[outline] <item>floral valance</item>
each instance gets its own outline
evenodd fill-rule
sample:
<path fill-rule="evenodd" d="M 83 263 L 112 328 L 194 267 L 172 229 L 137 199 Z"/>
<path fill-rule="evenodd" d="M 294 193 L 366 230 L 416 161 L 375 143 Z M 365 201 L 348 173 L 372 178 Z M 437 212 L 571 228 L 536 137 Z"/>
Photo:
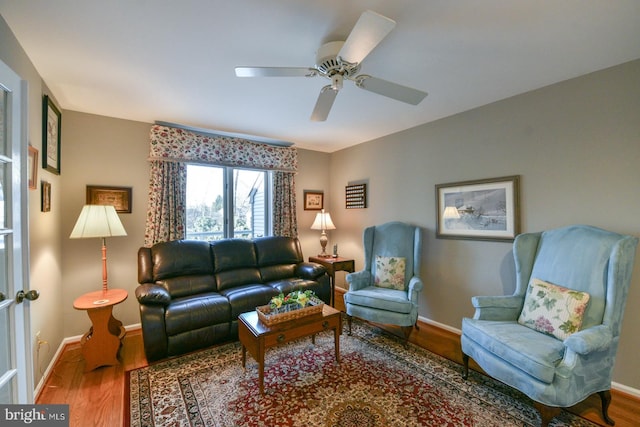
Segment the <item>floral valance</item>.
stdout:
<path fill-rule="evenodd" d="M 211 164 L 226 166 L 247 167 L 288 172 L 297 172 L 297 150 L 292 147 L 280 147 L 251 141 L 241 138 L 203 134 L 184 129 L 158 125 L 152 125 L 150 133 L 150 151 L 149 160 L 177 162 L 187 162 Z"/>

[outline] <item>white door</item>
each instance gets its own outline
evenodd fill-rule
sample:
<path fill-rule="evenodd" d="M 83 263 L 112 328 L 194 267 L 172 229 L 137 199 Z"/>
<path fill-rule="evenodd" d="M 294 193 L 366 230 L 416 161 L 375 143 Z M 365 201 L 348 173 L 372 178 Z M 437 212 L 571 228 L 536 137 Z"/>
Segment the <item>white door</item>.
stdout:
<path fill-rule="evenodd" d="M 18 303 L 17 293 L 28 288 L 27 237 L 28 221 L 26 157 L 27 148 L 25 134 L 26 88 L 18 76 L 0 60 L 0 301 L 0 404 L 24 404 L 33 402 L 32 369 L 28 348 L 29 339 L 28 310 L 23 302 Z"/>

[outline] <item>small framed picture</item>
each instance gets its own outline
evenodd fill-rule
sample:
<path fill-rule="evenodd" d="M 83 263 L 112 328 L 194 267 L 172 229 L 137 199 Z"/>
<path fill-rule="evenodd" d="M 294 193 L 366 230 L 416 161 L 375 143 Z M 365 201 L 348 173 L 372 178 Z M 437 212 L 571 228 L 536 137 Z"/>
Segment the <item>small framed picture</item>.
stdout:
<path fill-rule="evenodd" d="M 313 191 L 304 191 L 304 210 L 323 210 L 323 200 L 324 196 L 323 192 Z"/>
<path fill-rule="evenodd" d="M 43 150 L 42 161 L 42 167 L 47 170 L 55 174 L 60 174 L 61 138 L 61 113 L 48 96 L 45 95 L 43 101 L 43 141 L 42 146 Z"/>
<path fill-rule="evenodd" d="M 519 175 L 496 178 L 443 184 L 436 185 L 437 227 L 436 238 L 488 240 L 493 241 L 512 241 L 520 231 L 519 192 Z"/>
<path fill-rule="evenodd" d="M 28 171 L 28 189 L 37 189 L 38 155 L 38 150 L 32 146 L 28 146 L 28 163 L 27 167 Z"/>
<path fill-rule="evenodd" d="M 86 188 L 86 203 L 93 205 L 111 205 L 115 207 L 116 212 L 121 213 L 132 213 L 132 187 L 97 186 L 87 185 Z"/>
<path fill-rule="evenodd" d="M 41 212 L 50 212 L 51 208 L 51 184 L 46 181 L 41 181 Z"/>

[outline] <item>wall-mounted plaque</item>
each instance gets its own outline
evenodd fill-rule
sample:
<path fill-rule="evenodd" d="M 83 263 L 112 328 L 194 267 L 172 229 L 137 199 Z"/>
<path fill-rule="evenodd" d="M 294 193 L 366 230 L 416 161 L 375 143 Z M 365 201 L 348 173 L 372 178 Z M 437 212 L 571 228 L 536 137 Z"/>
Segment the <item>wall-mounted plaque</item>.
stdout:
<path fill-rule="evenodd" d="M 366 197 L 366 184 L 357 184 L 353 185 L 348 185 L 345 187 L 345 191 L 346 209 L 367 208 Z"/>

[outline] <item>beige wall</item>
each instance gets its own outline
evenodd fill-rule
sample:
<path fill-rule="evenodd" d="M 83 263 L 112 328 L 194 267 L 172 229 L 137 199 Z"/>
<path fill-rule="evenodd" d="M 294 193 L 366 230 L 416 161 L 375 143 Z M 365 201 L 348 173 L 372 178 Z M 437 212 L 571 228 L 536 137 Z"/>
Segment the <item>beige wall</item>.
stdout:
<path fill-rule="evenodd" d="M 132 187 L 132 213 L 118 214 L 128 236 L 107 238 L 108 278 L 109 287 L 125 289 L 129 292 L 129 299 L 114 308 L 114 315 L 126 325 L 139 323 L 138 308 L 134 293 L 137 282 L 137 268 L 136 259 L 137 249 L 144 244 L 144 230 L 148 197 L 149 169 L 147 159 L 149 148 L 149 136 L 150 124 L 110 118 L 64 110 L 62 135 L 64 142 L 61 174 L 63 190 L 60 201 L 63 211 L 63 217 L 61 226 L 63 298 L 64 335 L 68 337 L 84 334 L 90 325 L 86 312 L 73 309 L 73 300 L 84 293 L 102 289 L 101 239 L 68 239 L 81 210 L 86 201 L 86 185 L 96 185 Z"/>
<path fill-rule="evenodd" d="M 621 233 L 640 236 L 640 200 L 638 188 L 640 177 L 640 60 L 623 65 L 544 88 L 334 153 L 331 159 L 332 216 L 338 228 L 336 239 L 344 242 L 342 253 L 356 258 L 356 268 L 362 268 L 361 232 L 364 227 L 392 220 L 408 221 L 424 228 L 424 250 L 421 269 L 425 289 L 421 296 L 419 316 L 460 329 L 461 317 L 474 315 L 469 299 L 474 295 L 492 295 L 511 294 L 515 287 L 514 268 L 509 243 L 435 239 L 435 184 L 521 174 L 522 232 L 531 232 L 578 223 L 590 224 Z M 636 260 L 615 370 L 615 381 L 640 390 L 640 371 L 636 368 L 640 345 L 636 332 L 640 325 L 640 252 Z M 348 182 L 369 179 L 369 208 L 357 210 L 344 210 L 344 187 Z"/>

